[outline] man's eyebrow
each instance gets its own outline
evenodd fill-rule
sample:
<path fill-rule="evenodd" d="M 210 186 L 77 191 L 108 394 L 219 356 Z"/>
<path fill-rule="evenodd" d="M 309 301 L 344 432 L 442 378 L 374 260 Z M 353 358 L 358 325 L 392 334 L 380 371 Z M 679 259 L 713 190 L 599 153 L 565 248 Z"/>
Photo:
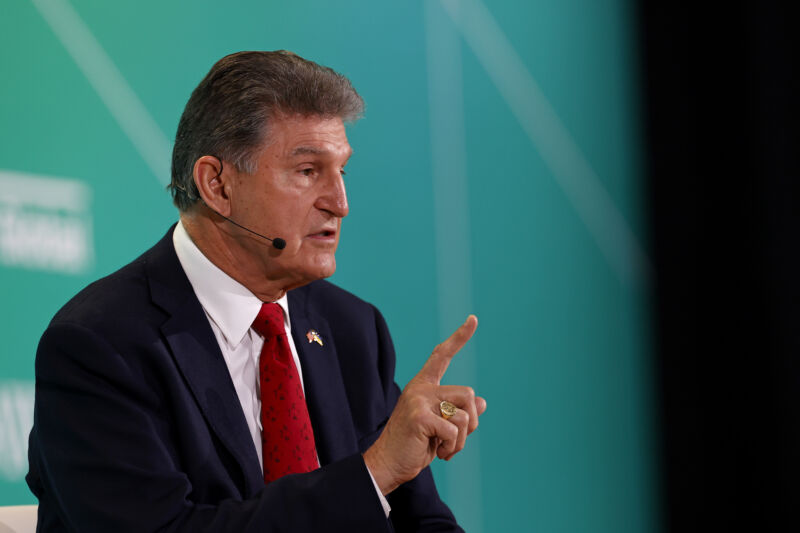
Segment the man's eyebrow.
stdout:
<path fill-rule="evenodd" d="M 292 150 L 290 156 L 294 157 L 300 155 L 326 155 L 330 153 L 330 151 L 326 149 L 313 146 L 298 146 Z M 351 148 L 349 155 L 348 153 L 348 158 L 352 156 L 353 152 Z"/>
<path fill-rule="evenodd" d="M 312 146 L 298 146 L 291 152 L 291 156 L 302 155 L 323 155 L 328 153 L 329 151 L 324 149 Z"/>

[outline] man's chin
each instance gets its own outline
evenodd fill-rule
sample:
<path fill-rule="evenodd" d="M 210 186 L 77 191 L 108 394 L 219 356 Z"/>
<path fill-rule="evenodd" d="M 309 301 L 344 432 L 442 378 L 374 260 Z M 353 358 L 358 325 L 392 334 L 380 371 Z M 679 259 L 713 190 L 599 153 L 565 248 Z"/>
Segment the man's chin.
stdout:
<path fill-rule="evenodd" d="M 330 277 L 335 273 L 336 267 L 335 260 L 331 260 L 329 263 L 317 265 L 313 268 L 303 272 L 298 278 L 296 284 L 293 284 L 293 288 L 308 284 L 314 281 Z"/>
<path fill-rule="evenodd" d="M 332 260 L 330 264 L 324 268 L 320 269 L 319 276 L 315 279 L 322 279 L 327 278 L 331 276 L 335 273 L 336 269 L 336 265 L 335 260 Z"/>

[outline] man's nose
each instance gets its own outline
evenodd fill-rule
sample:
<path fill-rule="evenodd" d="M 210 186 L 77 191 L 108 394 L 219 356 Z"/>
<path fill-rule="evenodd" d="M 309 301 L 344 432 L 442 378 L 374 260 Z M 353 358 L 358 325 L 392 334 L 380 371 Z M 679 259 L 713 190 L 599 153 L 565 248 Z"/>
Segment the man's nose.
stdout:
<path fill-rule="evenodd" d="M 323 194 L 319 198 L 317 204 L 318 208 L 329 212 L 334 216 L 342 218 L 346 216 L 349 212 L 349 207 L 343 178 L 340 172 L 337 171 L 335 175 L 331 178 L 327 187 Z"/>

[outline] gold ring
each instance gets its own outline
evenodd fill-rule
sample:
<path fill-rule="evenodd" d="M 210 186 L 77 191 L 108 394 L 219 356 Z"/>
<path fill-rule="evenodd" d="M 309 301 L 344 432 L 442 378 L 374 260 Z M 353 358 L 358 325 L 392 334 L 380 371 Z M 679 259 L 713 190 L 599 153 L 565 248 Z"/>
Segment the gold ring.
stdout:
<path fill-rule="evenodd" d="M 441 415 L 445 420 L 449 420 L 453 416 L 456 414 L 457 408 L 455 405 L 447 401 L 443 401 L 439 404 Z"/>

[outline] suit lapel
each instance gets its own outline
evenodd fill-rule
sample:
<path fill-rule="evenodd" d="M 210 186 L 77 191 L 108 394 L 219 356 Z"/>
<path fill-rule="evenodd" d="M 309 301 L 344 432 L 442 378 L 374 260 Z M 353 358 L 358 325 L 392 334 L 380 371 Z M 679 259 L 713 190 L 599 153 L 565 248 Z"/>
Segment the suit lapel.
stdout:
<path fill-rule="evenodd" d="M 244 494 L 253 494 L 263 486 L 263 478 L 257 456 L 241 406 L 225 362 L 205 314 L 191 287 L 176 256 L 172 242 L 172 230 L 153 250 L 153 254 L 148 258 L 147 267 L 153 301 L 171 315 L 161 329 L 175 361 L 210 428 L 240 465 L 246 485 Z"/>
<path fill-rule="evenodd" d="M 311 286 L 307 286 L 289 292 L 289 305 L 293 338 L 301 363 L 306 399 L 313 428 L 318 454 L 322 465 L 344 458 L 358 451 L 358 446 L 345 389 L 339 366 L 333 334 L 324 318 L 308 309 L 307 298 Z M 312 329 L 317 331 L 324 345 L 309 341 L 306 335 Z"/>

